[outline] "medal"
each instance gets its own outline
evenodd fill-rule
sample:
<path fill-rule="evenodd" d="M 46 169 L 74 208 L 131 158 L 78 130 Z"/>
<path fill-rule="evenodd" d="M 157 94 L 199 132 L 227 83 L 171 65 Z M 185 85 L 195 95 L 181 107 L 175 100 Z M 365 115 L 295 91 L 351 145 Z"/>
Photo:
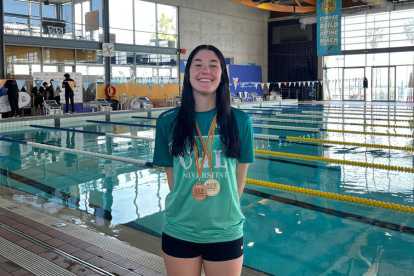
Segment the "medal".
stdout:
<path fill-rule="evenodd" d="M 192 187 L 192 195 L 195 200 L 199 201 L 203 201 L 207 196 L 207 190 L 199 181 L 197 184 Z"/>
<path fill-rule="evenodd" d="M 196 161 L 197 173 L 199 179 L 197 184 L 192 187 L 192 195 L 195 200 L 199 201 L 203 201 L 208 195 L 213 196 L 217 195 L 220 190 L 220 184 L 215 180 L 212 177 L 204 183 L 204 185 L 201 184 L 201 175 L 206 155 L 209 161 L 210 171 L 212 175 L 212 167 L 211 158 L 212 146 L 214 137 L 216 122 L 216 115 L 215 115 L 211 124 L 206 143 L 204 143 L 200 130 L 196 121 L 196 125 L 197 131 L 203 147 L 203 155 L 202 160 L 200 165 L 199 162 L 199 158 L 197 146 L 195 138 L 194 139 L 194 148 Z M 209 154 L 207 148 L 210 141 L 211 136 L 210 152 Z"/>
<path fill-rule="evenodd" d="M 220 190 L 220 186 L 219 182 L 211 177 L 209 180 L 205 181 L 204 185 L 207 191 L 207 195 L 210 196 L 214 196 L 218 194 Z"/>

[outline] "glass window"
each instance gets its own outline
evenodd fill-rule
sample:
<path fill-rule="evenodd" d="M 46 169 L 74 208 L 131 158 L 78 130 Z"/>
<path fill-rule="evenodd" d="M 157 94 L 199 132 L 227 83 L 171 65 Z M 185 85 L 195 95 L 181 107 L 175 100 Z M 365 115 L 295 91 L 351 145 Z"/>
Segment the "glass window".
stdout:
<path fill-rule="evenodd" d="M 46 5 L 45 2 L 43 2 L 42 7 L 42 17 L 46 19 L 57 19 L 56 16 L 56 5 L 52 4 L 50 4 Z"/>
<path fill-rule="evenodd" d="M 178 82 L 177 75 L 177 55 L 159 55 L 159 82 L 162 83 L 176 83 Z"/>
<path fill-rule="evenodd" d="M 41 63 L 41 49 L 37 47 L 17 46 L 6 45 L 5 48 L 5 55 L 6 63 L 22 64 L 26 64 Z"/>
<path fill-rule="evenodd" d="M 157 14 L 158 36 L 158 42 L 160 47 L 176 47 L 177 37 L 177 9 L 176 7 L 158 4 L 157 7 Z"/>
<path fill-rule="evenodd" d="M 361 67 L 365 66 L 365 54 L 360 54 L 362 55 L 346 55 L 345 58 L 345 67 Z"/>
<path fill-rule="evenodd" d="M 135 10 L 135 44 L 140 45 L 155 45 L 156 37 L 156 20 L 155 3 L 152 3 L 144 1 L 135 0 L 134 6 Z"/>
<path fill-rule="evenodd" d="M 77 64 L 84 64 L 103 65 L 104 63 L 104 58 L 102 54 L 102 51 L 90 50 L 76 50 L 76 60 Z"/>
<path fill-rule="evenodd" d="M 367 28 L 366 32 L 367 40 L 367 48 L 384 48 L 389 47 L 389 12 L 383 13 L 371 14 L 367 15 Z"/>
<path fill-rule="evenodd" d="M 115 42 L 117 43 L 134 44 L 133 37 L 133 9 L 132 0 L 123 0 L 121 6 L 118 0 L 109 0 L 109 17 L 110 33 L 115 35 Z"/>
<path fill-rule="evenodd" d="M 4 0 L 4 13 L 6 13 L 18 15 L 29 15 L 29 4 L 27 1 L 13 0 Z"/>
<path fill-rule="evenodd" d="M 397 52 L 393 53 L 390 53 L 390 65 L 410 65 L 414 64 L 414 52 Z"/>
<path fill-rule="evenodd" d="M 389 53 L 382 53 L 378 54 L 367 54 L 367 66 L 380 66 L 389 65 Z"/>
<path fill-rule="evenodd" d="M 336 67 L 344 67 L 344 56 L 340 55 L 342 56 L 324 56 L 323 61 L 324 59 L 324 64 L 323 68 Z"/>
<path fill-rule="evenodd" d="M 116 65 L 130 65 L 134 64 L 134 53 L 128 52 L 115 52 L 114 55 L 115 56 L 111 58 L 111 64 Z"/>
<path fill-rule="evenodd" d="M 43 48 L 43 63 L 46 64 L 74 64 L 74 50 L 70 49 L 54 48 Z"/>

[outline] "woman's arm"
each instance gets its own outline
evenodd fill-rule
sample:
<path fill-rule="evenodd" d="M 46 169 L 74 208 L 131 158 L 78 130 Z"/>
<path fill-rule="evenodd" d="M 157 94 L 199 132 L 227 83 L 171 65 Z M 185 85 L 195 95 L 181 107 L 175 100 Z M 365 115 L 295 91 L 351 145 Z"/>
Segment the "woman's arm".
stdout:
<path fill-rule="evenodd" d="M 240 198 L 243 192 L 245 184 L 245 179 L 247 171 L 248 165 L 248 163 L 237 163 L 236 166 L 236 176 L 237 182 L 238 194 L 239 198 Z"/>
<path fill-rule="evenodd" d="M 170 191 L 173 189 L 174 185 L 173 171 L 173 167 L 165 167 L 165 171 L 167 175 L 168 183 Z"/>

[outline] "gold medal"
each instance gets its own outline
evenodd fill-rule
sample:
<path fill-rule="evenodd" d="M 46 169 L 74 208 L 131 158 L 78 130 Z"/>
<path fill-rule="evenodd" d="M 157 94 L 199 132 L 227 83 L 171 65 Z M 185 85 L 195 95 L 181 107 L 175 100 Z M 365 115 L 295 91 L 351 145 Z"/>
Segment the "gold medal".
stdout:
<path fill-rule="evenodd" d="M 192 187 L 192 195 L 195 200 L 199 201 L 203 201 L 207 196 L 207 190 L 199 181 L 197 184 Z"/>
<path fill-rule="evenodd" d="M 220 185 L 218 181 L 212 178 L 211 178 L 206 181 L 205 181 L 204 185 L 207 191 L 207 195 L 210 196 L 214 196 L 218 194 L 220 190 Z"/>

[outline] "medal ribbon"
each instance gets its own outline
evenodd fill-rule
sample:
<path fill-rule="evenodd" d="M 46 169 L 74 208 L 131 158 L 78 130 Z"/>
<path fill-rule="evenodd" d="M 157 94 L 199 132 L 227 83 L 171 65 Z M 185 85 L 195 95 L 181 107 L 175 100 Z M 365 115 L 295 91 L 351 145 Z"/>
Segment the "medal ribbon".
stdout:
<path fill-rule="evenodd" d="M 206 155 L 209 161 L 210 171 L 211 172 L 212 172 L 212 168 L 211 155 L 212 148 L 214 136 L 216 125 L 216 119 L 217 115 L 215 115 L 211 124 L 208 135 L 206 143 L 205 144 L 198 125 L 196 120 L 196 126 L 199 138 L 200 138 L 203 148 L 204 149 L 203 156 L 201 164 L 199 164 L 198 153 L 197 147 L 194 138 L 194 143 L 195 155 L 196 159 L 197 173 L 199 178 L 199 182 L 200 182 L 202 171 L 202 169 Z M 208 151 L 208 147 L 210 141 L 210 154 Z M 211 143 L 210 140 L 210 136 L 211 138 Z"/>

